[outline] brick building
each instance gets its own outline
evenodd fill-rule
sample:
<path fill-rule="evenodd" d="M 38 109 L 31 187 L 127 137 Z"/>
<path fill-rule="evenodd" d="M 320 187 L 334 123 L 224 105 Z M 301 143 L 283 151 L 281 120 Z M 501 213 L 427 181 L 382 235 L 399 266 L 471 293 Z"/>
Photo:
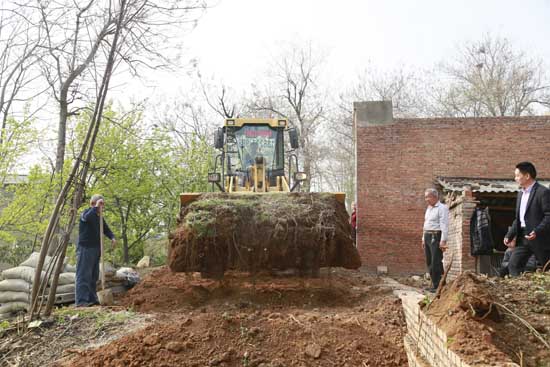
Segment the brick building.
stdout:
<path fill-rule="evenodd" d="M 354 119 L 356 142 L 356 155 L 358 230 L 358 246 L 364 265 L 371 271 L 376 271 L 377 267 L 386 267 L 389 273 L 421 273 L 425 271 L 424 255 L 420 246 L 425 205 L 422 195 L 426 187 L 442 187 L 438 177 L 467 177 L 481 179 L 513 179 L 514 166 L 518 161 L 529 160 L 535 164 L 539 177 L 550 178 L 550 116 L 481 118 L 393 119 L 391 102 L 356 102 L 354 106 Z M 468 258 L 469 248 L 465 247 L 460 249 L 465 267 L 472 268 L 474 259 Z M 460 220 L 460 235 L 466 238 L 469 234 L 467 220 Z M 451 225 L 451 230 L 458 232 L 459 221 Z M 471 203 L 459 209 L 472 210 Z"/>

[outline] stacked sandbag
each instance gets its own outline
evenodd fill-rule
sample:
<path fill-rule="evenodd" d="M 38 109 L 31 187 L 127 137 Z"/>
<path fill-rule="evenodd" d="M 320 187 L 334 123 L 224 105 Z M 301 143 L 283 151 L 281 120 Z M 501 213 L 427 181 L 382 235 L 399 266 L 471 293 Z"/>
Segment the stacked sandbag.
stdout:
<path fill-rule="evenodd" d="M 129 289 L 136 285 L 140 280 L 140 276 L 138 272 L 133 269 L 129 267 L 123 267 L 119 269 L 118 269 L 116 273 L 116 277 L 123 280 L 124 282 L 124 288 Z"/>
<path fill-rule="evenodd" d="M 139 275 L 136 271 L 131 268 L 124 267 L 117 270 L 111 264 L 106 262 L 105 265 L 105 288 L 110 289 L 113 294 L 119 294 L 123 293 L 135 285 L 139 280 Z M 101 273 L 97 285 L 97 291 L 101 290 Z"/>
<path fill-rule="evenodd" d="M 40 254 L 35 252 L 26 260 L 16 267 L 2 271 L 0 285 L 0 319 L 7 318 L 18 312 L 27 311 L 30 307 L 32 287 Z M 63 272 L 59 277 L 55 303 L 65 303 L 74 302 L 75 296 L 75 270 L 74 266 L 66 264 Z M 41 277 L 42 282 L 46 277 L 46 271 L 51 266 L 52 258 L 47 256 L 45 260 Z M 49 293 L 49 285 L 45 293 L 46 300 Z"/>

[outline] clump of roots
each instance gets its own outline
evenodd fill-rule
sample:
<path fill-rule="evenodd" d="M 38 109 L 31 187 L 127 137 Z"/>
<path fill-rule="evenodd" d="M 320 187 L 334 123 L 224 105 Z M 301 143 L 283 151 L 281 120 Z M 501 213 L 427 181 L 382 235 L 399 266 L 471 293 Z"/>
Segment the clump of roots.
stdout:
<path fill-rule="evenodd" d="M 348 215 L 343 204 L 337 201 L 333 195 L 317 193 L 232 194 L 216 193 L 202 194 L 199 199 L 182 208 L 180 213 L 178 227 L 171 237 L 169 260 L 169 267 L 176 272 L 188 272 L 199 271 L 208 277 L 221 278 L 226 270 L 248 271 L 296 269 L 305 274 L 316 275 L 321 267 L 341 267 L 355 269 L 361 266 L 359 255 L 352 241 Z"/>

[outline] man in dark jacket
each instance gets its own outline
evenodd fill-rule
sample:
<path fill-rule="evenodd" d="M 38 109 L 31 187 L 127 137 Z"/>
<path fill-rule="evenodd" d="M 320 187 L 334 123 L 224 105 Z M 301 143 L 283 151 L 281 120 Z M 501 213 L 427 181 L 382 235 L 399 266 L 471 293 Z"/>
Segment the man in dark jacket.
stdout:
<path fill-rule="evenodd" d="M 533 164 L 529 162 L 522 162 L 516 165 L 515 174 L 515 180 L 521 188 L 517 198 L 515 219 L 504 239 L 504 244 L 509 247 L 514 247 L 513 239 L 516 239 L 516 248 L 512 254 L 509 265 L 510 276 L 518 276 L 526 264 L 530 256 L 534 254 L 539 264 L 544 267 L 550 259 L 550 190 L 536 182 L 536 170 Z"/>
<path fill-rule="evenodd" d="M 509 262 L 515 248 L 514 247 L 510 247 L 505 251 L 501 266 L 498 271 L 500 277 L 504 277 L 509 274 Z M 528 260 L 525 267 L 525 272 L 535 272 L 537 268 L 537 260 L 533 254 Z"/>
<path fill-rule="evenodd" d="M 84 210 L 81 214 L 79 224 L 79 236 L 77 244 L 76 286 L 76 307 L 84 307 L 99 304 L 96 291 L 96 286 L 99 276 L 99 265 L 101 252 L 100 245 L 100 215 L 104 209 L 104 198 L 100 195 L 92 195 L 90 202 L 90 207 Z M 114 247 L 116 238 L 103 218 L 103 234 L 111 240 Z"/>

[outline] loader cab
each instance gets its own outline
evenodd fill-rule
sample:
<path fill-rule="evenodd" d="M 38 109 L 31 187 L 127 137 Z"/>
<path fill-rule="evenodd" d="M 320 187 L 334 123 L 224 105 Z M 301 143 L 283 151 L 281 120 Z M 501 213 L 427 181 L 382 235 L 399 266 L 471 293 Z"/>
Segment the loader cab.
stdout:
<path fill-rule="evenodd" d="M 265 160 L 266 169 L 270 172 L 284 174 L 284 127 L 273 128 L 268 125 L 245 125 L 240 127 L 225 126 L 226 134 L 227 149 L 226 153 L 231 161 L 231 166 L 228 166 L 228 173 L 233 173 L 246 170 L 255 164 L 256 160 L 261 158 Z"/>
<path fill-rule="evenodd" d="M 293 152 L 298 146 L 298 138 L 294 129 L 288 129 L 288 123 L 286 119 L 243 119 L 226 119 L 223 127 L 216 132 L 214 145 L 220 152 L 219 159 L 216 163 L 216 172 L 221 173 L 209 181 L 215 183 L 217 179 L 222 185 L 218 185 L 222 191 L 247 191 L 252 185 L 257 186 L 258 178 L 253 178 L 259 171 L 265 181 L 265 188 L 261 188 L 262 192 L 275 191 L 290 191 L 289 185 L 290 177 L 285 177 L 285 163 L 287 167 L 291 167 L 290 158 L 296 157 Z M 285 162 L 285 133 L 289 132 L 291 150 L 288 155 L 289 162 Z M 231 189 L 226 188 L 230 183 L 234 183 Z M 256 193 L 259 187 L 254 187 Z M 241 189 L 246 186 L 246 190 Z"/>

